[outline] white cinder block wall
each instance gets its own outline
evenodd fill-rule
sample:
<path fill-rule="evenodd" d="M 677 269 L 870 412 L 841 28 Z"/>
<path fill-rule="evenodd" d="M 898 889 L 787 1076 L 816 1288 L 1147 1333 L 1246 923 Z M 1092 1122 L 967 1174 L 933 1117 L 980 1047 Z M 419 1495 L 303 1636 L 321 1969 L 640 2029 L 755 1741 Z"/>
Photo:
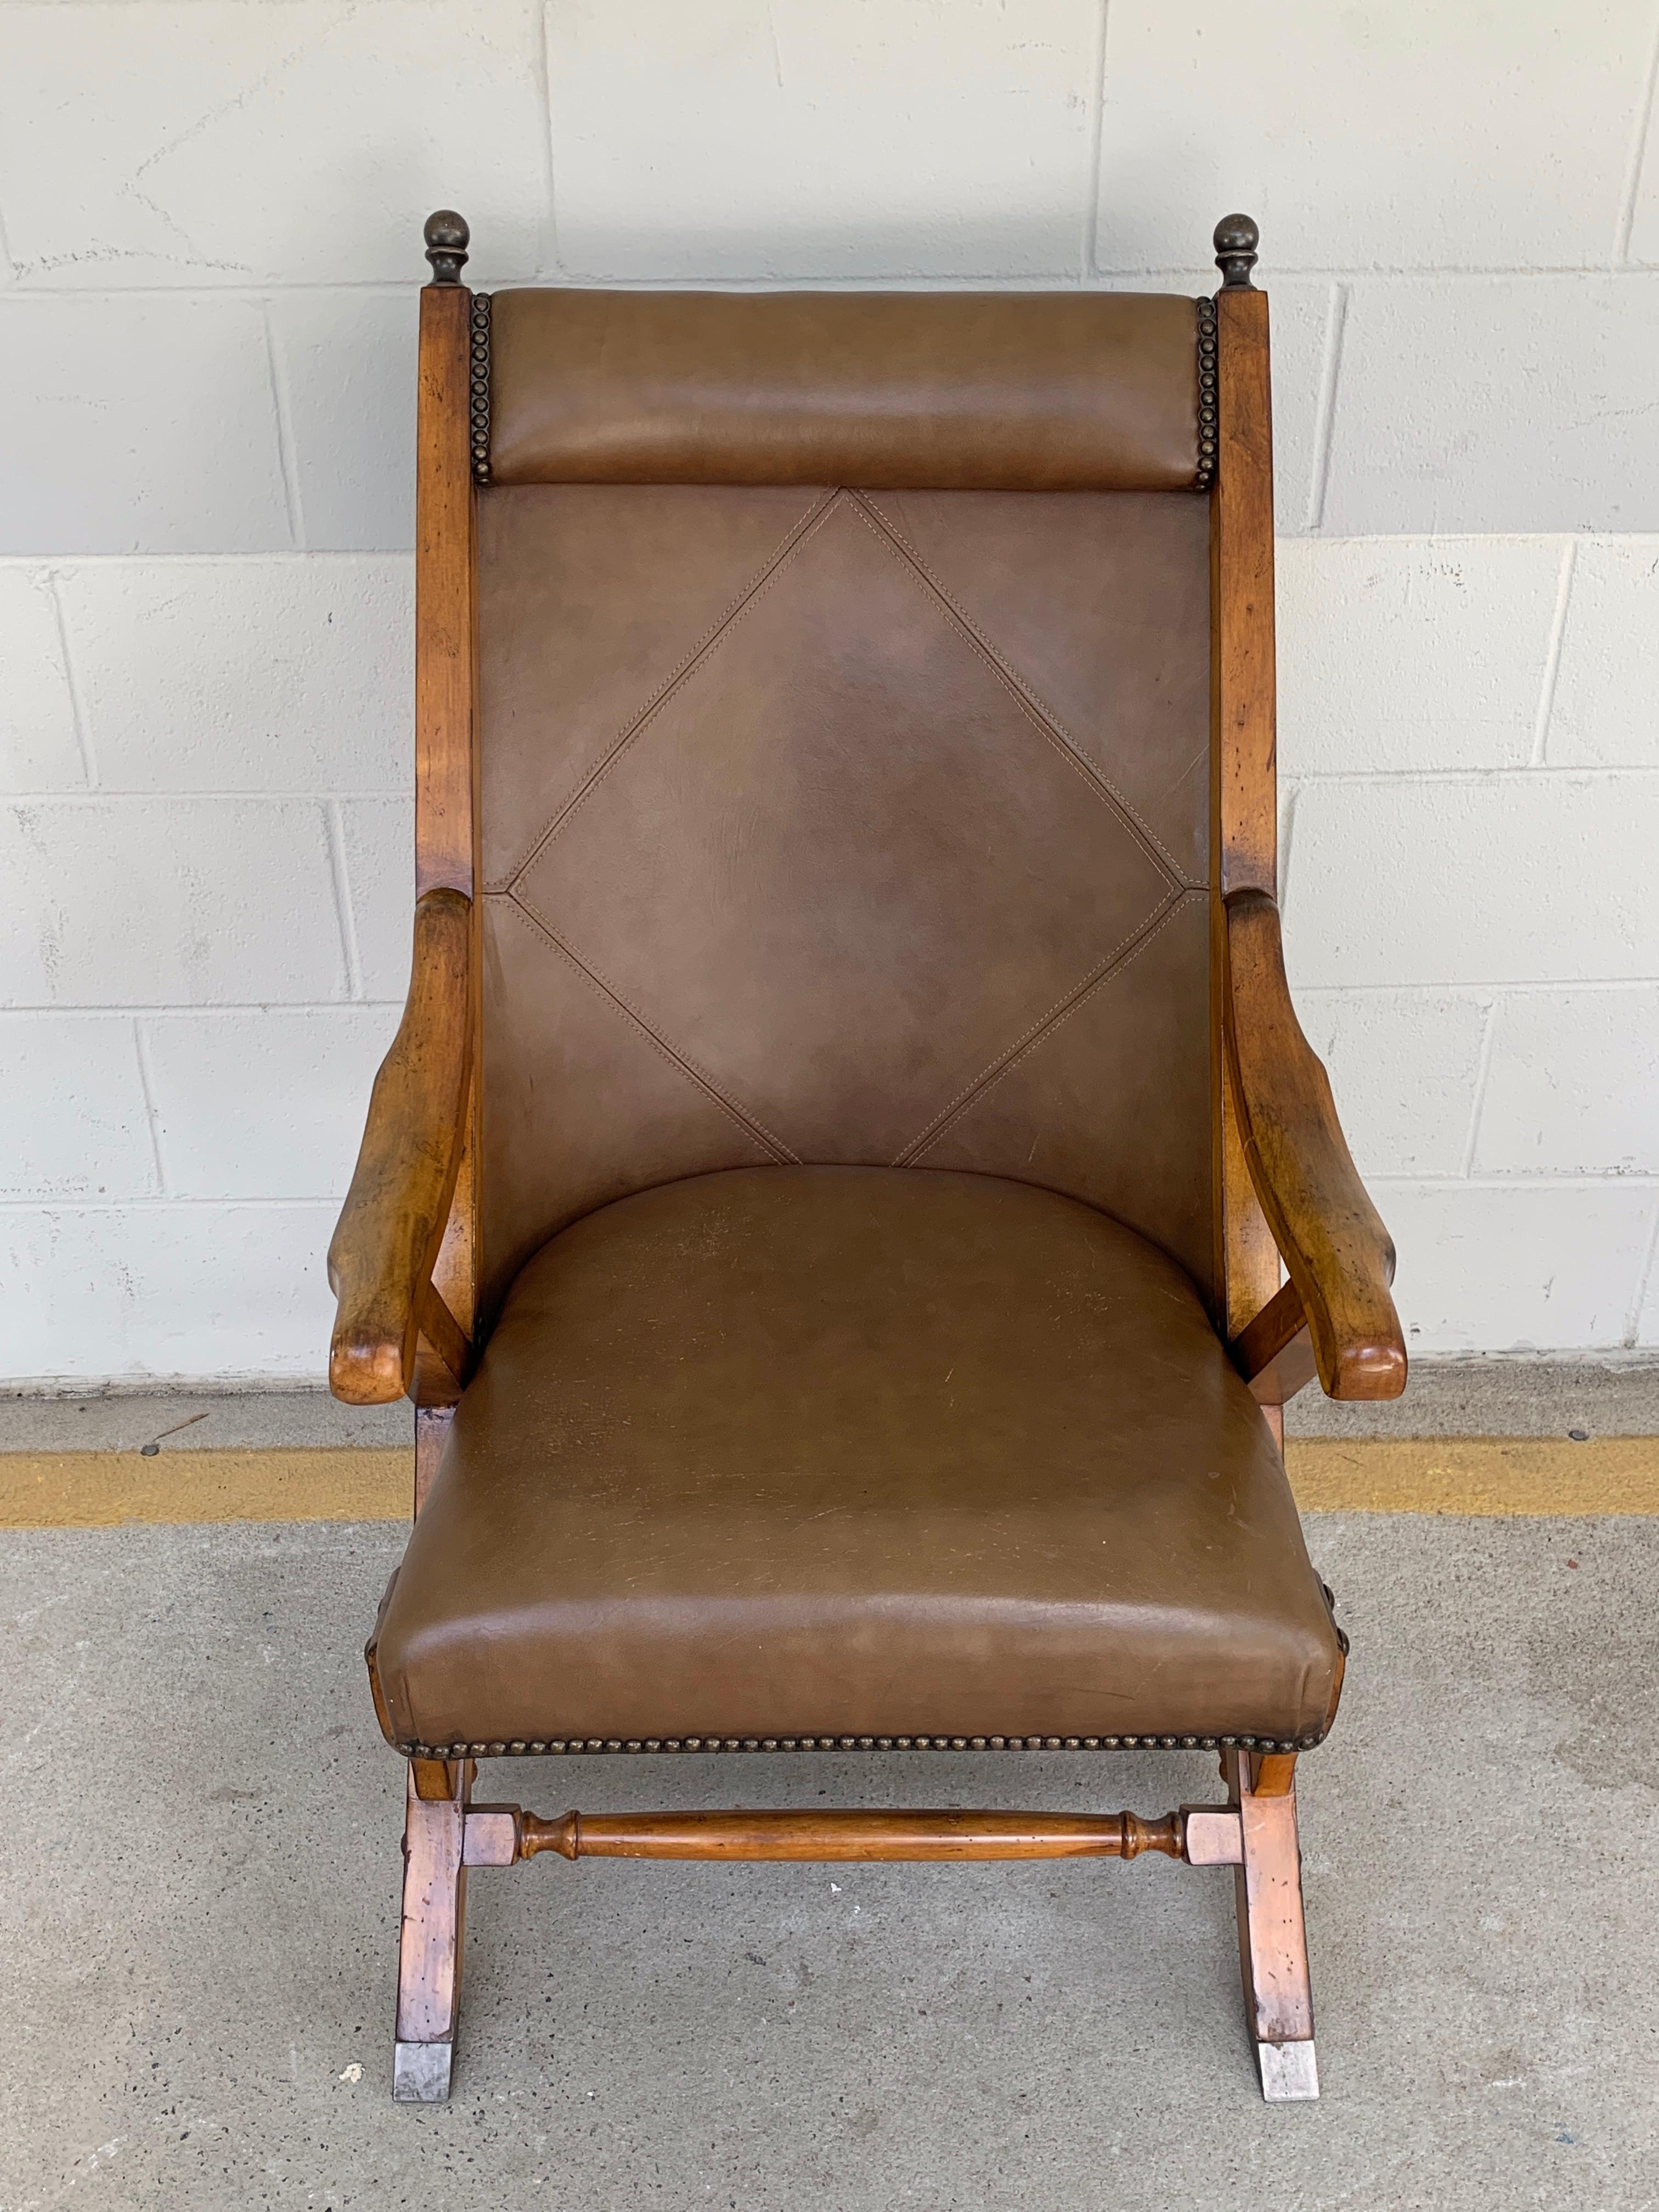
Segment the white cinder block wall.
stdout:
<path fill-rule="evenodd" d="M 1659 1340 L 1659 133 L 1651 125 L 1659 0 L 10 0 L 0 9 L 0 1223 L 4 1372 L 16 1378 L 318 1374 L 330 1317 L 321 1255 L 408 964 L 412 354 L 424 214 L 453 204 L 473 223 L 475 282 L 1213 286 L 1209 231 L 1234 206 L 1259 217 L 1276 332 L 1285 904 L 1294 986 L 1401 1255 L 1401 1303 L 1419 1350 L 1620 1347 Z"/>

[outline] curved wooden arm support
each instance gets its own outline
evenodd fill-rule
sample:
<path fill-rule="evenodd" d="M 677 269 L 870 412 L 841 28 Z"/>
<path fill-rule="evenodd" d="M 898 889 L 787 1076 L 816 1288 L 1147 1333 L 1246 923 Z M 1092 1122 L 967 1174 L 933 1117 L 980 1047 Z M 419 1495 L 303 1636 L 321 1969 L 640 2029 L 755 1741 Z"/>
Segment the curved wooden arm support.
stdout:
<path fill-rule="evenodd" d="M 1393 1244 L 1353 1166 L 1339 1121 L 1326 1073 L 1299 1028 L 1285 977 L 1277 902 L 1261 890 L 1243 890 L 1225 900 L 1226 998 L 1224 1023 L 1228 1075 L 1250 1176 L 1291 1280 L 1235 1340 L 1234 1355 L 1248 1379 L 1283 1361 L 1282 1379 L 1295 1386 L 1296 1305 L 1304 1316 L 1318 1376 L 1327 1394 L 1335 1398 L 1380 1400 L 1398 1396 L 1405 1387 L 1407 1357 L 1389 1289 L 1395 1261 Z"/>
<path fill-rule="evenodd" d="M 335 1396 L 358 1405 L 390 1402 L 410 1389 L 422 1338 L 459 1384 L 465 1382 L 471 1347 L 431 1282 L 459 1168 L 471 1073 L 473 1024 L 470 993 L 471 901 L 456 890 L 429 890 L 416 905 L 411 980 L 402 1024 L 375 1079 L 357 1164 L 328 1254 L 329 1280 L 338 1302 L 330 1355 L 330 1387 Z"/>
<path fill-rule="evenodd" d="M 1293 1282 L 1286 1282 L 1257 1313 L 1230 1346 L 1234 1364 L 1263 1406 L 1281 1406 L 1316 1376 L 1316 1368 L 1311 1339 L 1301 1297 Z"/>

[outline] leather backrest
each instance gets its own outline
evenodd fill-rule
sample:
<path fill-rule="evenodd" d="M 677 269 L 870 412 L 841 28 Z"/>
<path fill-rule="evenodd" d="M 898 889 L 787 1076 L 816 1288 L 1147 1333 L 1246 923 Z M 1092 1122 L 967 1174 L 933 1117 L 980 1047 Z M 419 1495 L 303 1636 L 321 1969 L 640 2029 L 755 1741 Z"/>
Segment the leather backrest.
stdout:
<path fill-rule="evenodd" d="M 568 1221 L 632 1190 L 717 1169 L 793 1161 L 970 1170 L 1041 1184 L 1093 1203 L 1158 1243 L 1212 1292 L 1207 501 L 1177 493 L 841 489 L 773 484 L 494 483 L 480 493 L 478 542 L 483 991 L 481 1229 L 485 1324 L 522 1261 Z"/>
<path fill-rule="evenodd" d="M 1200 448 L 1194 301 L 1170 295 L 732 294 L 535 289 L 493 295 L 489 445 L 493 480 L 502 486 L 563 482 L 860 486 L 873 489 L 1176 490 L 1194 485 Z"/>

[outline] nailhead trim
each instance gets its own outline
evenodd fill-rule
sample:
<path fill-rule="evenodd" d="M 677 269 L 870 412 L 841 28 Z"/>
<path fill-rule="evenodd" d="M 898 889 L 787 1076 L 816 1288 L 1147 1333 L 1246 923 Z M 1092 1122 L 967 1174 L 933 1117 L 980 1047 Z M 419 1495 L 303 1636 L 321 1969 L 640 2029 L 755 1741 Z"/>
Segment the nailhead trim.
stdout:
<path fill-rule="evenodd" d="M 491 295 L 479 293 L 473 295 L 471 315 L 470 431 L 472 472 L 478 483 L 488 483 L 490 480 L 489 438 L 490 391 Z"/>
<path fill-rule="evenodd" d="M 1218 449 L 1217 377 L 1217 321 L 1214 301 L 1206 296 L 1195 301 L 1198 356 L 1199 409 L 1198 412 L 1199 459 L 1193 489 L 1197 493 L 1208 493 L 1214 479 Z"/>
<path fill-rule="evenodd" d="M 696 1735 L 679 1739 L 580 1739 L 459 1742 L 447 1745 L 402 1744 L 396 1747 L 406 1757 L 436 1759 L 503 1756 L 679 1753 L 784 1753 L 909 1750 L 962 1751 L 1086 1751 L 1155 1748 L 1213 1751 L 1226 1748 L 1287 1753 L 1316 1748 L 1323 1736 L 1318 1733 L 1298 1740 L 1275 1740 L 1248 1735 L 1204 1735 L 1042 1736 L 849 1735 L 750 1738 Z"/>

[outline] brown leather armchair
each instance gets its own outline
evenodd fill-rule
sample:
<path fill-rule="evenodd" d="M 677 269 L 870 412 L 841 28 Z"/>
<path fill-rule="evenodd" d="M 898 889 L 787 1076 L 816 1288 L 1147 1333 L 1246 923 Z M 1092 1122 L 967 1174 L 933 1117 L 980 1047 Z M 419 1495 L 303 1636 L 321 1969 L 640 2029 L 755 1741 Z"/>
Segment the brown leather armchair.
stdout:
<path fill-rule="evenodd" d="M 1392 1397 L 1406 1380 L 1388 1237 L 1358 1181 L 1285 988 L 1276 902 L 1268 315 L 1245 218 L 1218 228 L 1218 297 L 466 291 L 465 223 L 432 217 L 420 339 L 416 696 L 417 872 L 412 982 L 333 1245 L 332 1389 L 351 1402 L 415 1400 L 416 1522 L 367 1652 L 377 1715 L 410 1772 L 394 2094 L 440 2099 L 450 2085 L 465 1870 L 538 1853 L 745 1858 L 1169 1856 L 1237 1869 L 1248 2011 L 1269 2098 L 1316 2094 L 1293 1778 L 1335 1715 L 1346 1647 L 1304 1547 L 1282 1461 L 1282 1401 L 1315 1373 L 1335 1396 Z M 1228 1801 L 1160 1817 L 921 1811 L 536 1816 L 471 1802 L 477 1760 L 509 1754 L 1153 1747 L 1218 1752 Z"/>

